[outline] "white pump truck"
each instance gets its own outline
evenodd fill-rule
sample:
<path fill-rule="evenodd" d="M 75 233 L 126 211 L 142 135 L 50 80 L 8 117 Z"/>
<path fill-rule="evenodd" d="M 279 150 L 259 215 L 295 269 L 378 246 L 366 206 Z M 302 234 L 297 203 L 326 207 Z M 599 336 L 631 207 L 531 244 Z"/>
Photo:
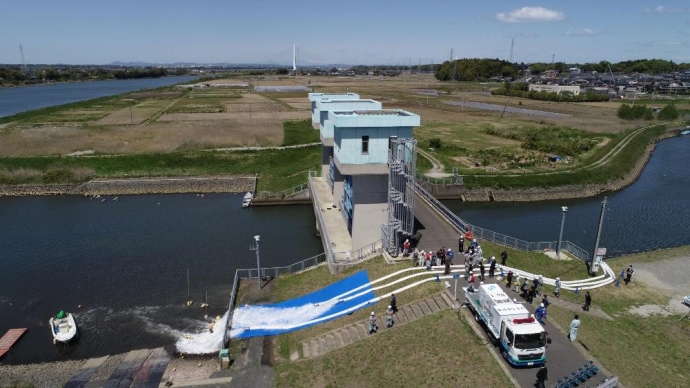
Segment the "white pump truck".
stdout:
<path fill-rule="evenodd" d="M 466 304 L 474 314 L 477 320 L 483 322 L 493 342 L 500 346 L 504 358 L 514 367 L 542 365 L 546 362 L 546 334 L 543 328 L 523 305 L 513 302 L 499 286 L 495 284 L 482 285 L 477 289 L 465 288 Z"/>

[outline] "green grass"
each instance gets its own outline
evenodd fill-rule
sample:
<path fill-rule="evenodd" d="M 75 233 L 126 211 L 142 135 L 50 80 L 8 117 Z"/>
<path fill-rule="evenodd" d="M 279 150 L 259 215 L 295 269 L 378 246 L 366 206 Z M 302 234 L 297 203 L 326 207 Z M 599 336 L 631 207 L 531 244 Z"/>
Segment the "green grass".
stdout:
<path fill-rule="evenodd" d="M 285 121 L 283 124 L 284 135 L 283 146 L 297 145 L 304 144 L 315 143 L 320 141 L 320 135 L 319 130 L 313 128 L 310 118 L 306 120 L 294 121 Z"/>
<path fill-rule="evenodd" d="M 0 118 L 0 124 L 12 122 L 41 121 L 46 120 L 51 115 L 70 110 L 92 110 L 101 109 L 106 106 L 110 109 L 122 108 L 134 105 L 137 101 L 131 100 L 123 99 L 122 95 L 98 98 L 62 105 L 50 107 L 34 110 Z"/>
<path fill-rule="evenodd" d="M 690 339 L 688 321 L 679 321 L 679 315 L 642 317 L 628 312 L 631 307 L 648 304 L 666 305 L 669 297 L 647 286 L 634 280 L 627 286 L 616 287 L 612 285 L 591 291 L 593 300 L 593 307 L 600 308 L 613 318 L 613 322 L 583 313 L 579 314 L 582 325 L 578 333 L 578 338 L 601 363 L 614 374 L 619 376 L 626 387 L 676 387 L 685 386 L 687 372 L 690 368 L 690 347 L 687 343 Z M 632 263 L 657 262 L 667 259 L 690 256 L 690 246 L 649 252 L 607 260 L 614 272 L 618 273 Z M 563 328 L 567 327 L 572 319 L 574 313 L 552 304 L 549 308 L 549 315 Z M 580 303 L 584 300 L 582 294 L 576 296 L 571 292 L 563 292 L 562 297 Z"/>
<path fill-rule="evenodd" d="M 110 156 L 0 158 L 0 170 L 12 171 L 19 170 L 41 172 L 38 176 L 28 173 L 23 181 L 6 181 L 1 183 L 66 182 L 76 181 L 72 175 L 64 172 L 57 174 L 49 175 L 48 171 L 64 171 L 87 168 L 95 171 L 96 176 L 101 178 L 130 177 L 180 176 L 230 174 L 240 175 L 260 173 L 259 189 L 275 191 L 285 189 L 304 182 L 309 169 L 316 169 L 319 165 L 321 151 L 319 146 L 297 149 L 230 152 L 208 151 L 180 152 L 165 154 L 124 155 Z M 0 174 L 1 179 L 8 174 Z"/>
<path fill-rule="evenodd" d="M 385 299 L 374 305 L 335 320 L 305 329 L 276 337 L 278 365 L 276 386 L 284 387 L 329 386 L 335 387 L 346 386 L 368 387 L 392 386 L 443 386 L 482 382 L 491 386 L 505 385 L 508 381 L 499 367 L 461 316 L 450 310 L 423 318 L 330 353 L 320 358 L 295 362 L 289 362 L 289 354 L 295 351 L 301 352 L 302 341 L 346 325 L 365 320 L 371 310 L 383 312 L 389 302 Z M 299 274 L 277 277 L 274 291 L 276 300 L 285 300 L 314 291 L 363 269 L 367 270 L 369 278 L 373 280 L 409 266 L 411 263 L 387 264 L 380 256 L 335 275 L 331 275 L 326 266 Z M 433 281 L 398 294 L 397 299 L 400 306 L 440 293 L 443 286 Z M 467 365 L 474 362 L 482 366 L 482 373 L 477 373 L 471 368 L 449 367 L 449 365 Z M 389 291 L 384 289 L 376 292 L 378 296 Z M 406 376 L 405 381 L 399 380 L 402 373 Z"/>

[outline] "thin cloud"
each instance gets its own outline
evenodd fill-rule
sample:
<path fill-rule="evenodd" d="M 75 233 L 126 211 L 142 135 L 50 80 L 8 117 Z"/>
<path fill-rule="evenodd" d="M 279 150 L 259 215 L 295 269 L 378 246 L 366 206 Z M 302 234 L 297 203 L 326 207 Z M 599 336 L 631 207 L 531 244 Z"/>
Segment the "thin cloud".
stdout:
<path fill-rule="evenodd" d="M 516 36 L 516 37 L 521 38 L 533 38 L 538 36 L 537 34 L 531 33 L 521 33 Z"/>
<path fill-rule="evenodd" d="M 498 13 L 495 18 L 503 22 L 533 22 L 556 21 L 564 19 L 564 15 L 563 12 L 548 9 L 541 7 L 531 7 L 527 6 L 512 11 L 508 13 Z"/>
<path fill-rule="evenodd" d="M 632 42 L 635 46 L 643 48 L 660 47 L 677 47 L 681 46 L 684 47 L 688 45 L 686 42 L 674 41 L 657 41 L 653 40 L 651 41 L 642 41 Z"/>
<path fill-rule="evenodd" d="M 656 7 L 652 7 L 654 8 L 649 7 L 645 9 L 645 13 L 650 14 L 661 14 L 682 13 L 686 13 L 690 12 L 690 9 L 686 8 L 668 8 L 664 6 L 658 6 Z"/>
<path fill-rule="evenodd" d="M 565 35 L 574 36 L 593 36 L 598 35 L 602 33 L 602 32 L 603 31 L 586 28 L 585 29 L 577 30 L 572 30 L 566 31 Z"/>

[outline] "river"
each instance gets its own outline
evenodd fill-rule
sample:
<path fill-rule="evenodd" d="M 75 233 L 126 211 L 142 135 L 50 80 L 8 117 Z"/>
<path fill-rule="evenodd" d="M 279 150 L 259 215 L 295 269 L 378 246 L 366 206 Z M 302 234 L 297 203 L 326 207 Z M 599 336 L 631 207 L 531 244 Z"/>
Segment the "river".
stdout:
<path fill-rule="evenodd" d="M 11 88 L 0 88 L 0 117 L 6 116 L 47 107 L 71 103 L 101 97 L 130 92 L 145 89 L 149 89 L 181 83 L 196 79 L 198 76 L 171 76 L 169 77 L 121 80 L 112 80 L 35 85 Z"/>
<path fill-rule="evenodd" d="M 623 254 L 684 245 L 690 245 L 690 235 L 688 227 L 690 221 L 690 135 L 666 140 L 660 142 L 638 180 L 633 184 L 615 193 L 608 193 L 608 205 L 605 214 L 600 246 L 608 248 L 608 256 L 618 256 Z M 569 240 L 591 252 L 594 248 L 601 207 L 604 195 L 592 198 L 524 203 L 495 202 L 491 203 L 465 203 L 458 201 L 444 201 L 445 205 L 472 224 L 527 241 L 558 241 L 562 215 L 561 206 L 568 206 L 564 227 L 563 240 Z"/>
<path fill-rule="evenodd" d="M 286 265 L 322 253 L 321 241 L 315 235 L 315 219 L 311 205 L 299 206 L 240 208 L 242 194 L 206 194 L 204 198 L 189 194 L 128 196 L 105 202 L 74 196 L 0 198 L 0 335 L 10 328 L 25 327 L 29 329 L 11 353 L 11 363 L 27 363 L 67 359 L 80 359 L 173 344 L 181 334 L 204 331 L 207 323 L 199 306 L 204 290 L 208 290 L 211 317 L 225 312 L 235 269 L 255 267 L 255 253 L 249 250 L 256 234 L 261 235 L 261 258 L 263 267 Z M 690 234 L 687 227 L 690 214 L 690 137 L 668 139 L 660 143 L 638 181 L 619 192 L 610 193 L 601 244 L 613 255 L 690 244 Z M 531 203 L 464 203 L 453 201 L 445 202 L 470 222 L 512 236 L 532 241 L 557 241 L 561 218 L 561 206 L 568 206 L 564 237 L 589 250 L 593 248 L 602 197 L 584 199 Z M 80 326 L 81 340 L 68 348 L 53 345 L 47 322 L 50 316 L 62 309 L 75 312 Z M 187 267 L 191 275 L 190 287 L 195 306 L 187 308 Z"/>
<path fill-rule="evenodd" d="M 213 317 L 225 313 L 236 268 L 250 268 L 256 265 L 255 252 L 248 250 L 257 234 L 261 236 L 260 256 L 264 267 L 288 265 L 323 252 L 320 240 L 315 234 L 315 220 L 311 205 L 301 206 L 241 208 L 242 195 L 224 194 L 207 194 L 203 197 L 188 195 L 121 196 L 118 202 L 71 196 L 0 198 L 0 277 L 0 336 L 9 328 L 26 327 L 28 331 L 12 351 L 11 360 L 13 364 L 69 359 L 80 359 L 172 344 L 180 334 L 204 331 L 208 324 L 199 305 L 204 291 L 208 289 L 209 315 Z M 79 342 L 69 347 L 53 346 L 48 319 L 62 309 L 76 313 L 80 334 Z M 197 303 L 187 308 L 187 268 L 190 272 L 191 299 Z M 6 355 L 1 362 L 9 362 Z"/>

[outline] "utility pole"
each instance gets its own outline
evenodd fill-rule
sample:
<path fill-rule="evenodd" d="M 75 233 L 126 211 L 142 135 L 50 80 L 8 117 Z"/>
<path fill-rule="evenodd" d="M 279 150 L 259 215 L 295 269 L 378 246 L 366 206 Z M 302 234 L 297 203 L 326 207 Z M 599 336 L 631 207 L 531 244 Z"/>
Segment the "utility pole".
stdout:
<path fill-rule="evenodd" d="M 602 203 L 601 214 L 600 212 L 600 217 L 595 245 L 593 254 L 592 265 L 594 265 L 594 261 L 595 261 L 598 254 L 600 239 L 602 229 L 603 225 L 604 217 L 605 212 L 607 203 L 607 197 L 605 197 Z M 590 267 L 590 274 L 593 274 L 593 272 Z M 598 267 L 598 262 L 597 264 L 597 269 Z"/>
<path fill-rule="evenodd" d="M 568 208 L 564 206 L 562 208 L 562 220 L 561 224 L 559 238 L 556 253 L 556 259 L 560 259 L 561 244 L 562 240 L 565 219 Z"/>
<path fill-rule="evenodd" d="M 257 270 L 258 288 L 260 291 L 261 287 L 262 278 L 261 275 L 260 258 L 259 245 L 260 237 L 261 236 L 257 235 L 253 237 L 255 238 L 256 244 L 254 247 L 250 246 L 250 250 L 252 251 L 256 251 L 257 266 Z"/>

